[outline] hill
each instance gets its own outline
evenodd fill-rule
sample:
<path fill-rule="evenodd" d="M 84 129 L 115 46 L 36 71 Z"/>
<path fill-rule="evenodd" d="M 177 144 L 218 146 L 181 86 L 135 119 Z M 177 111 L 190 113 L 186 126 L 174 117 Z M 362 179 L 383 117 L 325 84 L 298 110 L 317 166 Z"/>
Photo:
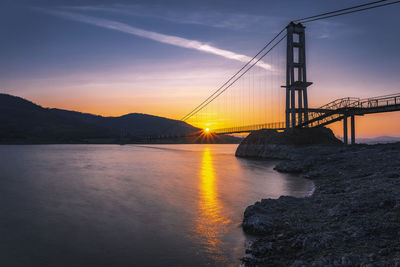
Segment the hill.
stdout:
<path fill-rule="evenodd" d="M 146 136 L 155 136 L 163 134 L 174 135 L 183 135 L 201 130 L 184 122 L 151 115 L 137 113 L 133 113 L 117 117 L 106 117 L 85 113 L 52 108 L 45 108 L 22 98 L 6 94 L 0 94 L 0 143 L 115 143 L 132 143 L 143 142 Z M 236 142 L 238 141 L 228 137 L 221 137 L 220 142 Z M 180 139 L 171 142 L 177 143 L 194 141 L 190 139 Z"/>

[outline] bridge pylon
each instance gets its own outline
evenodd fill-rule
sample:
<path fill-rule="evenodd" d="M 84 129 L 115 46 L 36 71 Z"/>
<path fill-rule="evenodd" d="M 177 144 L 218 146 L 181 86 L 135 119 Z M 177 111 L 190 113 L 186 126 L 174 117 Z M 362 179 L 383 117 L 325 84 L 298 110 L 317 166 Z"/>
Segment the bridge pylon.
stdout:
<path fill-rule="evenodd" d="M 286 78 L 286 86 L 281 86 L 286 88 L 286 125 L 285 123 L 286 129 L 296 126 L 308 120 L 308 108 L 307 87 L 311 85 L 311 82 L 307 82 L 306 69 L 305 33 L 305 27 L 300 23 L 290 22 L 286 28 L 287 30 L 287 55 Z M 296 97 L 296 91 L 297 93 L 297 100 Z"/>

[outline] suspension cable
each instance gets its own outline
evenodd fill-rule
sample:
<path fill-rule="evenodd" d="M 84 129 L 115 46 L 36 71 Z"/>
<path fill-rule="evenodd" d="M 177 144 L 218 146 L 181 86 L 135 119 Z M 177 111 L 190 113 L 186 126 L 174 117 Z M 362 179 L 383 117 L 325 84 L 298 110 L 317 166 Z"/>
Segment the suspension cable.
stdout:
<path fill-rule="evenodd" d="M 400 3 L 400 0 L 381 4 L 374 5 L 373 4 L 375 4 L 381 2 L 385 2 L 388 0 L 380 0 L 382 1 L 377 1 L 369 3 L 362 5 L 352 7 L 334 11 L 321 14 L 301 19 L 297 20 L 295 20 L 295 22 L 302 23 L 306 23 L 319 20 L 345 15 L 359 12 L 376 8 L 395 4 Z M 366 7 L 362 8 L 358 8 L 364 6 L 368 6 L 366 5 L 373 5 L 373 6 Z M 344 12 L 341 11 L 346 11 Z"/>
<path fill-rule="evenodd" d="M 254 63 L 241 74 L 235 79 L 227 86 L 222 90 L 221 90 L 213 97 L 209 100 L 204 105 L 191 115 L 183 121 L 185 121 L 186 120 L 203 109 L 206 106 L 220 95 L 228 89 L 239 79 L 251 69 L 263 58 L 279 44 L 282 40 L 286 38 L 287 34 L 286 34 L 275 44 L 266 52 Z"/>
<path fill-rule="evenodd" d="M 255 59 L 273 42 L 283 33 L 286 28 L 283 28 L 279 33 L 275 35 L 275 37 L 270 40 L 253 58 L 249 61 L 239 70 L 221 86 L 212 94 L 200 104 L 190 112 L 180 119 L 182 121 L 184 121 L 188 119 L 192 114 L 194 112 L 199 108 L 206 102 L 221 90 L 232 80 L 244 69 Z"/>

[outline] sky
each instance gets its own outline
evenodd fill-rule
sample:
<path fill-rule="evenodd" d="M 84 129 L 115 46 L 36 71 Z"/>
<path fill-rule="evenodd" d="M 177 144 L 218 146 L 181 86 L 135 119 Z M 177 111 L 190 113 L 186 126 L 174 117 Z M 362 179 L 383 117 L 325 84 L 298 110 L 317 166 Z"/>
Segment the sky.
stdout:
<path fill-rule="evenodd" d="M 164 1 L 46 0 L 0 0 L 0 7 L 0 92 L 23 97 L 43 106 L 67 109 L 109 116 L 115 116 L 136 112 L 156 115 L 179 119 L 222 84 L 280 30 L 292 20 L 367 2 L 356 0 L 300 0 L 295 1 L 269 0 L 237 1 L 233 0 L 175 1 Z M 365 98 L 399 92 L 400 36 L 396 32 L 400 25 L 398 18 L 400 4 L 306 24 L 308 80 L 314 83 L 309 89 L 309 106 L 317 107 L 338 98 L 349 96 Z M 395 135 L 400 136 L 400 112 L 357 117 L 357 132 L 359 136 Z M 268 61 L 261 61 L 259 67 L 267 70 L 273 67 Z M 337 135 L 341 134 L 340 123 L 332 127 Z"/>

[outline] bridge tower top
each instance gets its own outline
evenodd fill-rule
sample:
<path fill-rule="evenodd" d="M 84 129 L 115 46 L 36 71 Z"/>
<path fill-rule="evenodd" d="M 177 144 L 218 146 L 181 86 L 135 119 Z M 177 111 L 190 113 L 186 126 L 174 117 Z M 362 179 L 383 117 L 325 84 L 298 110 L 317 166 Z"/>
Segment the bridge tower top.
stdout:
<path fill-rule="evenodd" d="M 307 82 L 306 73 L 306 63 L 305 40 L 305 26 L 299 23 L 290 22 L 286 28 L 287 32 L 287 55 L 286 78 L 286 86 L 282 86 L 286 89 L 286 128 L 296 127 L 297 123 L 301 124 L 303 122 L 308 120 L 308 108 L 307 87 L 311 85 L 311 82 Z M 297 93 L 297 106 L 296 103 L 296 91 Z"/>

